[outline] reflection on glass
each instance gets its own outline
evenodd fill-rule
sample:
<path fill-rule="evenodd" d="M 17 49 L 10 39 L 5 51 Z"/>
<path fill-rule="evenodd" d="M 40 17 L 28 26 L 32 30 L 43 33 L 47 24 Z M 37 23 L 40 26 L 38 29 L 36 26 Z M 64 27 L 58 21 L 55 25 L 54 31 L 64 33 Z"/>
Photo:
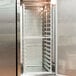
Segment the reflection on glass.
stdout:
<path fill-rule="evenodd" d="M 56 20 L 52 19 L 56 17 L 52 16 L 53 15 L 55 11 L 54 8 L 51 8 L 50 1 L 50 0 L 48 1 L 40 1 L 42 2 L 37 1 L 36 3 L 34 0 L 32 4 L 32 1 L 24 1 L 22 7 L 22 13 L 23 11 L 22 16 L 22 54 L 23 52 L 22 57 L 23 69 L 24 73 L 31 72 L 43 72 L 48 73 L 48 72 L 52 74 L 53 73 L 55 73 L 55 64 L 56 66 L 55 61 L 56 61 L 55 58 L 55 50 L 57 50 L 53 48 L 55 48 L 54 44 L 55 42 L 54 37 L 55 31 L 54 27 L 55 23 L 52 22 L 56 22 L 54 21 Z"/>

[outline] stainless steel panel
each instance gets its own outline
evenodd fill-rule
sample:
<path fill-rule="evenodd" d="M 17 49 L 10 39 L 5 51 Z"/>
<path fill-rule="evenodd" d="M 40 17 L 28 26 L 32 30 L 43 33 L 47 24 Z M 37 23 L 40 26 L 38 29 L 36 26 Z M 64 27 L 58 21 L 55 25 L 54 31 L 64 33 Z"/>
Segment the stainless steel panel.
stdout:
<path fill-rule="evenodd" d="M 17 0 L 0 0 L 0 75 L 3 76 L 16 76 L 16 27 L 15 29 L 16 26 L 16 22 L 15 24 L 16 20 L 15 17 L 16 19 L 15 15 L 16 16 L 15 10 L 15 6 L 16 2 L 15 1 Z"/>
<path fill-rule="evenodd" d="M 58 0 L 58 73 L 63 74 L 67 76 L 75 76 L 76 74 L 76 9 L 75 11 L 76 7 L 76 0 Z"/>

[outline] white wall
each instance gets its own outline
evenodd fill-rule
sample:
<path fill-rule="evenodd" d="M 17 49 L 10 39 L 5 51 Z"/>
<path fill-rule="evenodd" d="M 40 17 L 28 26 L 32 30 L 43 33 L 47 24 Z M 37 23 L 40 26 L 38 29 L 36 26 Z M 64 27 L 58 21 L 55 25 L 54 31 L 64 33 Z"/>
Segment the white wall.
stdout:
<path fill-rule="evenodd" d="M 75 5 L 76 1 L 76 0 L 58 0 L 58 72 L 61 73 L 66 74 L 68 69 L 69 71 L 72 70 L 76 70 L 76 9 L 75 11 L 76 7 L 76 3 Z"/>

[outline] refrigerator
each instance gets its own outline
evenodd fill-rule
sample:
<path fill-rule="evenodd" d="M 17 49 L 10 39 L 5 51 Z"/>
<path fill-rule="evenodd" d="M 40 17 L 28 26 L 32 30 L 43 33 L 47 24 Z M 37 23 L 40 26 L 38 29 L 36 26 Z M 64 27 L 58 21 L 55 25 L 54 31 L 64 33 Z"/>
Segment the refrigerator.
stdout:
<path fill-rule="evenodd" d="M 16 76 L 16 0 L 0 0 L 0 75 L 3 76 Z"/>
<path fill-rule="evenodd" d="M 26 75 L 31 73 L 34 74 L 34 73 L 37 74 L 44 74 L 48 76 L 50 74 L 54 74 L 52 75 L 56 74 L 56 5 L 52 5 L 50 0 L 46 1 L 31 0 L 27 1 L 28 0 L 23 0 L 20 10 L 21 10 L 20 21 L 21 21 L 20 28 L 20 33 L 21 39 L 20 37 L 21 45 L 21 58 L 22 70 L 22 74 L 25 74 L 25 76 L 28 76 Z M 29 76 L 31 75 L 27 75 Z"/>

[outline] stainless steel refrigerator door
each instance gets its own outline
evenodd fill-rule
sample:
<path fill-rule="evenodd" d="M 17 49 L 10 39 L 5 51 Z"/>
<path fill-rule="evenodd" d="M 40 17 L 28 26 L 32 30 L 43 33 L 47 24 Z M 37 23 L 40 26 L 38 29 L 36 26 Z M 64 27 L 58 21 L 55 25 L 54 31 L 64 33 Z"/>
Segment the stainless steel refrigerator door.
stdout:
<path fill-rule="evenodd" d="M 16 0 L 0 0 L 0 76 L 16 76 L 16 6 L 15 8 L 16 4 Z"/>
<path fill-rule="evenodd" d="M 75 76 L 76 74 L 76 9 L 75 11 L 76 7 L 76 1 L 74 0 L 58 0 L 58 73 L 63 74 L 67 76 Z"/>

